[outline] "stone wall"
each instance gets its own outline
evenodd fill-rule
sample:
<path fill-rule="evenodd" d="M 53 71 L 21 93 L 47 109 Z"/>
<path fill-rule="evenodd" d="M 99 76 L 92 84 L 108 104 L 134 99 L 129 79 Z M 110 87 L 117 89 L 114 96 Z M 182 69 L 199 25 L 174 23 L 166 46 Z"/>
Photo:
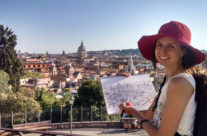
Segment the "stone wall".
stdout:
<path fill-rule="evenodd" d="M 105 121 L 93 121 L 91 122 L 73 122 L 72 125 L 73 128 L 81 128 L 96 127 L 121 127 L 121 123 L 116 121 L 117 122 Z M 51 126 L 52 129 L 69 129 L 70 127 L 70 122 L 65 122 L 67 123 L 52 123 Z"/>

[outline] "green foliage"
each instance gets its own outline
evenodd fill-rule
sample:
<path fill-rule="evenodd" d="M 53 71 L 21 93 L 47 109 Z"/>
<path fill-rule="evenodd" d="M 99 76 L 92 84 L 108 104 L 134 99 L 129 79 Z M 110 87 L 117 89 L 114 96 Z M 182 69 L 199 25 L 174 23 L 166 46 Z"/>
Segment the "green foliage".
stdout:
<path fill-rule="evenodd" d="M 33 89 L 26 88 L 22 88 L 20 92 L 22 92 L 20 93 L 27 97 L 34 98 L 35 100 L 35 91 L 31 90 Z"/>
<path fill-rule="evenodd" d="M 114 52 L 114 54 L 119 56 L 130 55 L 139 55 L 137 54 L 141 55 L 138 49 L 125 49 L 123 50 L 119 50 L 121 51 Z"/>
<path fill-rule="evenodd" d="M 9 76 L 10 78 L 8 83 L 11 85 L 12 85 L 12 89 L 15 93 L 16 92 L 20 90 L 20 78 L 23 72 L 23 68 L 21 62 L 17 57 L 17 54 L 15 49 L 14 49 L 17 43 L 16 40 L 16 36 L 7 26 L 5 29 L 3 25 L 0 25 L 0 70 L 2 70 L 9 74 Z"/>
<path fill-rule="evenodd" d="M 63 60 L 57 59 L 59 60 L 55 60 L 55 64 L 59 65 L 64 63 L 61 61 Z"/>
<path fill-rule="evenodd" d="M 66 105 L 64 106 L 69 105 L 70 93 L 64 93 L 66 94 L 62 96 L 64 97 L 60 99 L 60 104 L 62 105 Z"/>
<path fill-rule="evenodd" d="M 46 57 L 47 56 L 41 55 L 40 54 L 37 58 L 44 60 Z"/>
<path fill-rule="evenodd" d="M 43 78 L 45 76 L 41 74 L 36 72 L 25 72 L 25 77 L 28 78 Z"/>
<path fill-rule="evenodd" d="M 75 106 L 80 107 L 78 106 L 89 107 L 93 105 L 98 107 L 106 105 L 104 103 L 104 101 L 101 85 L 100 81 L 96 81 L 91 79 L 87 79 L 89 80 L 86 80 L 78 90 L 78 94 L 75 100 Z"/>
<path fill-rule="evenodd" d="M 8 83 L 9 79 L 9 75 L 5 72 L 1 70 L 0 71 L 0 86 L 1 90 L 0 88 L 0 95 L 2 93 L 6 93 L 7 94 L 11 92 L 11 89 L 10 91 Z"/>
<path fill-rule="evenodd" d="M 42 96 L 42 101 L 41 99 L 40 103 L 43 109 L 48 109 L 54 106 L 52 105 L 54 104 L 58 101 L 57 100 L 55 96 L 54 93 L 43 93 Z"/>
<path fill-rule="evenodd" d="M 2 113 L 19 112 L 24 112 L 25 110 L 30 111 L 36 111 L 40 109 L 40 104 L 36 101 L 35 100 L 35 93 L 33 90 L 24 88 L 20 89 L 20 91 L 16 92 L 15 93 L 10 90 L 9 87 L 8 83 L 9 79 L 9 75 L 5 72 L 1 70 L 0 71 L 0 107 L 0 112 Z"/>
<path fill-rule="evenodd" d="M 47 57 L 44 55 L 40 55 L 36 56 L 32 56 L 31 58 L 35 59 L 39 59 L 43 60 Z"/>
<path fill-rule="evenodd" d="M 110 50 L 96 51 L 89 51 L 86 53 L 93 55 L 101 53 L 99 52 L 105 53 L 106 52 L 110 52 L 114 54 L 119 56 L 130 55 L 141 55 L 140 51 L 137 49 L 124 49 L 122 50 Z"/>
<path fill-rule="evenodd" d="M 45 89 L 43 88 L 44 89 L 37 88 L 35 95 L 35 98 L 37 101 L 41 101 L 42 100 L 42 96 L 44 92 L 45 94 Z"/>
<path fill-rule="evenodd" d="M 25 110 L 30 111 L 36 111 L 41 109 L 40 105 L 37 101 L 36 102 L 34 98 L 27 96 L 26 97 L 24 93 L 19 92 L 13 93 L 13 92 L 9 94 L 2 93 L 1 95 L 0 93 L 0 112 L 3 113 L 9 113 L 13 111 L 14 112 L 24 112 Z M 29 89 L 28 91 L 30 91 Z"/>
<path fill-rule="evenodd" d="M 40 104 L 43 110 L 44 109 L 57 108 L 61 107 L 59 106 L 64 104 L 62 103 L 65 103 L 69 96 L 67 95 L 62 98 L 63 99 L 58 99 L 56 98 L 54 93 L 48 92 L 47 92 L 43 89 L 39 89 L 39 87 L 36 91 L 35 98 Z"/>
<path fill-rule="evenodd" d="M 70 88 L 65 88 L 65 93 L 69 93 L 71 91 Z"/>

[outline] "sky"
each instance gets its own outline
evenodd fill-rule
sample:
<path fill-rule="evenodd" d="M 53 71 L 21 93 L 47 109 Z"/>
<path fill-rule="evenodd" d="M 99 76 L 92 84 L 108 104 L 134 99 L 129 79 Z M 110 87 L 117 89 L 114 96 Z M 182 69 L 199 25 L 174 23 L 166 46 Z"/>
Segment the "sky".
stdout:
<path fill-rule="evenodd" d="M 32 53 L 62 53 L 63 49 L 67 53 L 77 52 L 82 40 L 88 52 L 89 51 L 107 50 L 116 49 L 137 49 L 137 42 L 141 36 L 156 34 L 162 24 L 166 23 L 173 20 L 181 22 L 187 25 L 190 29 L 192 34 L 191 45 L 199 49 L 207 49 L 206 43 L 207 43 L 207 0 L 0 0 L 0 24 L 7 26 L 17 35 L 17 44 L 15 48 L 18 51 Z"/>

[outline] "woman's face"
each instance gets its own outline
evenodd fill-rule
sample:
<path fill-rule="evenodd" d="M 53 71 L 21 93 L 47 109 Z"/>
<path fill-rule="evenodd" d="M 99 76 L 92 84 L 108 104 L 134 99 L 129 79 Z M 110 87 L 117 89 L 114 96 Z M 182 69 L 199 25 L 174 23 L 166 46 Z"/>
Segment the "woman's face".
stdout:
<path fill-rule="evenodd" d="M 161 65 L 169 68 L 177 66 L 178 67 L 183 66 L 181 65 L 183 54 L 184 56 L 184 52 L 181 48 L 181 45 L 176 41 L 172 39 L 167 37 L 164 37 L 162 38 L 158 40 L 157 39 L 155 50 L 155 55 L 156 59 Z"/>

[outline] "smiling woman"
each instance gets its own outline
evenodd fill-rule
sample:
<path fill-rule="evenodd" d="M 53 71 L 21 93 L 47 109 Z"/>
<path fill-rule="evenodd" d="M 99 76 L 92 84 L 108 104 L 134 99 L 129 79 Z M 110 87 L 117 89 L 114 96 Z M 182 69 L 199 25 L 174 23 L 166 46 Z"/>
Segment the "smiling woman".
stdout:
<path fill-rule="evenodd" d="M 181 62 L 182 58 L 184 55 L 184 50 L 181 49 L 181 45 L 176 41 L 172 39 L 167 37 L 164 37 L 162 38 L 158 40 L 157 39 L 155 50 L 155 55 L 158 62 L 162 65 L 166 67 L 172 67 L 170 68 L 174 67 L 179 68 L 177 67 L 181 66 Z"/>
<path fill-rule="evenodd" d="M 120 109 L 123 110 L 124 109 L 126 113 L 130 114 L 136 117 L 140 124 L 147 132 L 151 136 L 191 136 L 197 133 L 194 129 L 194 125 L 195 115 L 197 115 L 201 102 L 197 101 L 199 100 L 198 95 L 201 99 L 201 94 L 206 94 L 202 92 L 205 91 L 204 83 L 207 79 L 207 75 L 205 70 L 195 65 L 201 63 L 205 59 L 205 55 L 201 52 L 190 45 L 191 35 L 189 28 L 185 25 L 176 21 L 172 21 L 163 25 L 162 25 L 157 35 L 144 36 L 139 40 L 138 45 L 140 51 L 145 58 L 152 61 L 156 69 L 156 63 L 159 63 L 165 67 L 166 76 L 159 93 L 149 109 L 146 111 L 138 111 L 130 106 L 126 106 L 123 104 L 120 105 Z M 196 120 L 197 123 L 197 117 Z"/>

